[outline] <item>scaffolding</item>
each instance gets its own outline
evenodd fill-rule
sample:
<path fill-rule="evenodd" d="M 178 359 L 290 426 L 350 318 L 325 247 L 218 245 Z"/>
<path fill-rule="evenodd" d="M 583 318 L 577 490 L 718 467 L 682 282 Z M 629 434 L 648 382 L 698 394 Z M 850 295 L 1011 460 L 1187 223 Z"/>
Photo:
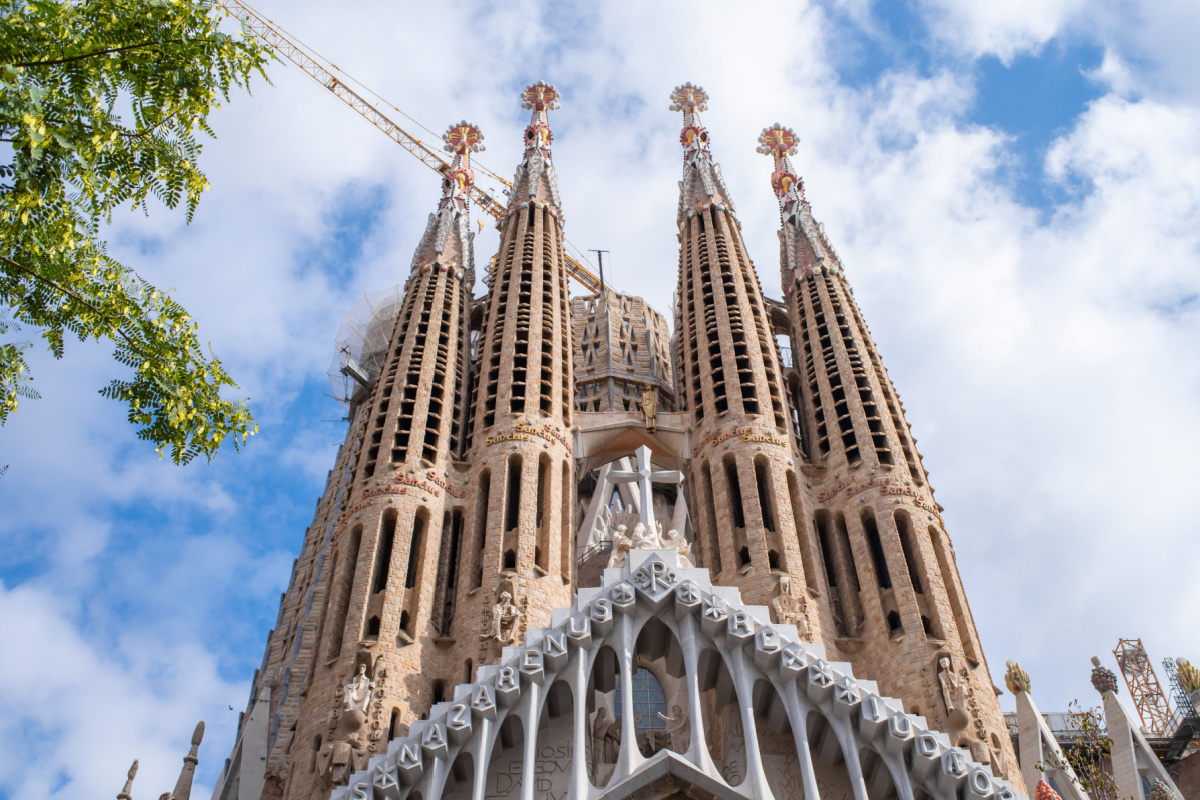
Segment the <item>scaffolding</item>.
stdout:
<path fill-rule="evenodd" d="M 1163 759 L 1167 764 L 1182 758 L 1189 751 L 1200 747 L 1200 717 L 1191 697 L 1183 686 L 1178 674 L 1177 662 L 1171 658 L 1165 658 L 1162 663 L 1167 676 L 1176 710 L 1172 722 L 1172 727 L 1166 754 Z"/>
<path fill-rule="evenodd" d="M 334 398 L 348 410 L 355 394 L 370 385 L 380 373 L 385 362 L 404 294 L 402 285 L 396 285 L 384 290 L 366 294 L 343 319 L 335 341 L 336 353 L 328 371 Z"/>
<path fill-rule="evenodd" d="M 1156 738 L 1168 738 L 1174 733 L 1171 709 L 1140 639 L 1120 639 L 1113 653 L 1144 727 Z"/>

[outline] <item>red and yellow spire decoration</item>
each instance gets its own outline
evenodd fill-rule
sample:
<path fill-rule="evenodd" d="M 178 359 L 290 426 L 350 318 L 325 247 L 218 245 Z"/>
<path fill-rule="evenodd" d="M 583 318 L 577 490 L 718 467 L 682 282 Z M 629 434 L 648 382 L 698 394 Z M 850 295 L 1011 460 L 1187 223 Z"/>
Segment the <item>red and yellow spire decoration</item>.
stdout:
<path fill-rule="evenodd" d="M 532 111 L 531 120 L 524 133 L 525 147 L 523 159 L 516 172 L 507 212 L 510 216 L 517 211 L 528 207 L 531 203 L 548 206 L 552 215 L 562 224 L 561 202 L 551 155 L 553 136 L 548 117 L 548 111 L 559 109 L 560 94 L 554 86 L 540 81 L 526 87 L 521 96 L 523 108 Z"/>
<path fill-rule="evenodd" d="M 704 89 L 689 82 L 675 88 L 670 96 L 670 110 L 684 113 L 684 123 L 680 138 L 684 153 L 684 167 L 677 221 L 681 229 L 686 219 L 711 206 L 735 212 L 734 204 L 720 171 L 712 156 L 708 131 L 701 122 L 699 112 L 707 110 L 708 96 Z"/>
<path fill-rule="evenodd" d="M 461 267 L 459 277 L 468 277 L 471 285 L 474 281 L 473 254 L 473 236 L 469 224 L 469 192 L 475 181 L 475 174 L 470 165 L 470 154 L 484 150 L 484 137 L 478 126 L 463 120 L 450 126 L 443 137 L 445 151 L 455 154 L 443 177 L 442 194 L 436 213 L 430 215 L 425 232 L 414 254 L 412 265 L 413 270 L 427 271 L 436 265 L 444 272 L 451 267 Z"/>
<path fill-rule="evenodd" d="M 785 286 L 791 285 L 790 271 L 796 269 L 806 277 L 822 269 L 837 274 L 841 269 L 840 258 L 824 234 L 823 227 L 814 220 L 804 190 L 804 183 L 791 164 L 790 157 L 795 155 L 800 140 L 793 130 L 776 123 L 762 130 L 758 140 L 757 153 L 773 156 L 775 168 L 771 176 L 771 186 L 779 202 L 782 225 L 780 235 L 782 244 L 781 265 Z"/>

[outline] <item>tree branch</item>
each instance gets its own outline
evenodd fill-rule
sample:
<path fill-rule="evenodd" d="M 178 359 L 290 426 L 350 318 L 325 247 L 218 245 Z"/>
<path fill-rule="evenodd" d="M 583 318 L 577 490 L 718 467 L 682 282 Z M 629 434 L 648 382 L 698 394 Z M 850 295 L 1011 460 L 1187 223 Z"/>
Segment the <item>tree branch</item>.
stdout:
<path fill-rule="evenodd" d="M 42 283 L 46 284 L 95 312 L 102 317 L 105 316 L 103 311 L 91 302 L 83 298 L 71 290 L 52 280 L 43 276 L 6 256 L 0 256 L 0 260 L 2 260 L 19 271 Z M 152 356 L 146 353 L 131 336 L 118 326 L 114 328 L 115 333 L 125 340 L 134 351 L 148 360 Z"/>
<path fill-rule="evenodd" d="M 182 40 L 169 40 L 165 42 L 147 41 L 138 44 L 106 49 L 59 59 L 29 62 L 17 62 L 10 65 L 16 67 L 33 67 L 58 65 L 114 53 L 118 53 L 150 46 L 159 46 L 163 44 L 179 44 Z"/>

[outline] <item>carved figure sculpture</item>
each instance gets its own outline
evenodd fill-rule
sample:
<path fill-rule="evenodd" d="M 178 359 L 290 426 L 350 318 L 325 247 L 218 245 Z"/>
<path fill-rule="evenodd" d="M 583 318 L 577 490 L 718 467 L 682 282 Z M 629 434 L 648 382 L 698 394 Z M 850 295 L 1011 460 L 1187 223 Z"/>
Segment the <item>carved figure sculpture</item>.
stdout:
<path fill-rule="evenodd" d="M 628 552 L 633 545 L 633 539 L 629 536 L 626 524 L 621 524 L 616 527 L 612 537 L 612 552 L 607 566 L 610 568 L 625 566 Z"/>
<path fill-rule="evenodd" d="M 656 422 L 658 399 L 656 391 L 652 387 L 647 387 L 643 392 L 641 396 L 641 408 L 647 432 L 652 433 L 656 432 Z"/>
<path fill-rule="evenodd" d="M 677 753 L 686 753 L 688 745 L 689 732 L 688 727 L 688 718 L 679 705 L 673 705 L 669 716 L 656 711 L 656 716 L 667 724 L 661 729 L 651 729 L 648 733 L 648 741 L 652 755 L 665 747 Z"/>
<path fill-rule="evenodd" d="M 963 730 L 969 725 L 970 717 L 966 707 L 966 678 L 958 675 L 955 671 L 952 658 L 949 653 L 944 652 L 938 656 L 938 679 L 941 689 L 942 698 L 947 712 L 952 740 L 955 732 Z"/>
<path fill-rule="evenodd" d="M 679 557 L 679 563 L 681 567 L 688 568 L 695 567 L 691 559 L 690 545 L 678 531 L 674 529 L 669 529 L 663 539 L 663 545 L 664 549 L 672 549 L 676 551 Z"/>
<path fill-rule="evenodd" d="M 803 641 L 811 641 L 811 635 L 807 614 L 807 600 L 796 592 L 789 576 L 780 576 L 775 596 L 769 601 L 769 606 L 776 624 L 791 624 L 796 626 L 797 630 Z"/>
<path fill-rule="evenodd" d="M 366 715 L 375 689 L 375 682 L 366 676 L 366 663 L 360 663 L 357 675 L 347 683 L 344 689 L 343 705 L 345 710 L 350 711 L 356 710 Z"/>
<path fill-rule="evenodd" d="M 505 590 L 500 593 L 498 600 L 493 606 L 491 627 L 488 633 L 483 634 L 481 638 L 492 639 L 503 644 L 513 644 L 519 627 L 521 612 L 514 602 L 512 594 Z"/>

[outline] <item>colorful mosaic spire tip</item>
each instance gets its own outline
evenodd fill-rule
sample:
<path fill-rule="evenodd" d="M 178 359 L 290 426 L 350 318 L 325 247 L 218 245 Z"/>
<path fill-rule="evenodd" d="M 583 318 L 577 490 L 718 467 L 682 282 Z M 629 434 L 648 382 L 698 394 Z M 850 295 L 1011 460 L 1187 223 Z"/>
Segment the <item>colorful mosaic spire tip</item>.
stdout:
<path fill-rule="evenodd" d="M 543 80 L 526 87 L 521 96 L 523 109 L 538 111 L 556 110 L 560 108 L 559 102 L 561 95 L 554 85 L 548 85 Z"/>
<path fill-rule="evenodd" d="M 443 136 L 445 151 L 459 155 L 466 155 L 470 152 L 481 152 L 486 149 L 483 143 L 484 136 L 478 126 L 463 120 L 458 123 L 451 125 Z"/>
<path fill-rule="evenodd" d="M 766 155 L 773 155 L 777 158 L 796 155 L 799 138 L 792 129 L 784 127 L 779 123 L 775 123 L 771 126 L 764 128 L 758 139 L 759 145 L 756 149 L 758 153 Z"/>
<path fill-rule="evenodd" d="M 675 88 L 670 96 L 671 104 L 669 108 L 672 111 L 681 111 L 686 114 L 691 114 L 707 110 L 708 95 L 702 87 L 688 82 Z"/>

